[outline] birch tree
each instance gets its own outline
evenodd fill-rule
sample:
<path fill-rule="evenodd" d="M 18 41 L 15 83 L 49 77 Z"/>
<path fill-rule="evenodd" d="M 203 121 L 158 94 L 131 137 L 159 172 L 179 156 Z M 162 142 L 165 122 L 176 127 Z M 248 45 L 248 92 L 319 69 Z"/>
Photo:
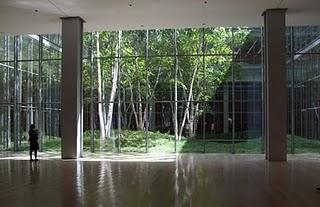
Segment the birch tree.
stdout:
<path fill-rule="evenodd" d="M 115 55 L 116 57 L 113 64 L 112 71 L 112 86 L 109 100 L 107 117 L 106 124 L 106 137 L 108 138 L 112 137 L 111 136 L 112 119 L 113 113 L 114 103 L 117 89 L 118 83 L 118 79 L 120 68 L 119 61 L 120 63 L 120 49 L 121 45 L 122 33 L 120 30 L 118 33 L 118 43 L 115 50 Z"/>

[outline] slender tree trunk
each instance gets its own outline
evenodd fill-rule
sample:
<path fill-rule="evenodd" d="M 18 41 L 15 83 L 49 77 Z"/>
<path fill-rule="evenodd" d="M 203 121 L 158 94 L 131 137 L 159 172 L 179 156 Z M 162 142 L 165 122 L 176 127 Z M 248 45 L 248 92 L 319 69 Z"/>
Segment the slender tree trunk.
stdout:
<path fill-rule="evenodd" d="M 195 110 L 195 106 L 193 100 L 193 96 L 190 104 L 191 106 L 189 116 L 188 122 L 189 126 L 189 137 L 193 138 L 195 135 L 194 126 Z"/>
<path fill-rule="evenodd" d="M 135 104 L 134 102 L 133 93 L 133 88 L 131 83 L 129 81 L 130 94 L 130 98 L 132 110 L 135 118 L 136 127 L 138 130 L 139 122 L 138 117 Z"/>
<path fill-rule="evenodd" d="M 112 83 L 111 94 L 110 94 L 108 110 L 106 124 L 106 137 L 110 138 L 111 136 L 111 131 L 113 112 L 114 102 L 118 84 L 118 75 L 120 68 L 119 62 L 120 60 L 120 48 L 122 36 L 122 31 L 119 31 L 118 34 L 118 43 L 116 49 L 116 57 L 115 61 L 113 65 L 112 72 Z"/>
<path fill-rule="evenodd" d="M 26 127 L 27 130 L 32 123 L 33 125 L 33 98 L 32 93 L 33 89 L 33 62 L 29 62 L 28 65 L 28 70 L 27 89 L 27 103 L 28 101 L 27 108 Z M 28 46 L 28 58 L 30 61 L 33 57 L 33 41 L 32 39 L 30 43 Z"/>
<path fill-rule="evenodd" d="M 182 135 L 185 124 L 187 117 L 187 116 L 189 112 L 190 103 L 193 95 L 193 87 L 195 78 L 197 73 L 198 67 L 197 65 L 193 73 L 192 79 L 190 84 L 188 97 L 186 105 L 186 107 L 183 117 L 182 122 L 180 126 L 179 135 L 178 139 L 181 140 Z"/>
<path fill-rule="evenodd" d="M 20 104 L 22 103 L 22 84 L 23 86 L 22 77 L 22 64 L 19 64 L 18 62 L 18 92 L 18 114 L 17 112 L 18 118 L 18 127 L 17 131 L 18 137 L 17 137 L 19 141 L 19 147 L 21 146 L 22 136 L 21 131 L 22 133 L 21 126 L 21 122 L 22 116 L 21 118 L 22 112 L 22 108 Z M 23 58 L 23 39 L 21 34 L 19 37 L 20 44 L 19 45 L 19 53 L 18 60 Z"/>
<path fill-rule="evenodd" d="M 104 115 L 104 111 L 102 95 L 102 73 L 100 59 L 100 47 L 99 32 L 96 32 L 96 47 L 97 49 L 96 54 L 98 58 L 97 59 L 97 64 L 98 82 L 98 113 L 99 117 L 100 133 L 100 141 L 104 141 L 106 136 L 105 124 Z"/>
<path fill-rule="evenodd" d="M 141 91 L 140 81 L 138 81 L 138 87 L 137 85 L 138 89 L 138 122 L 139 120 L 138 124 L 138 128 L 139 130 L 143 130 L 143 108 L 142 104 Z"/>
<path fill-rule="evenodd" d="M 177 116 L 178 110 L 177 95 L 178 97 L 177 86 L 177 77 L 179 66 L 178 59 L 178 55 L 177 38 L 177 33 L 175 29 L 175 36 L 174 34 L 175 44 L 175 63 L 174 80 L 174 128 L 175 140 L 177 140 L 179 139 L 178 134 L 178 118 Z"/>
<path fill-rule="evenodd" d="M 155 108 L 155 93 L 157 86 L 158 85 L 161 73 L 161 67 L 158 67 L 158 70 L 156 80 L 152 88 L 148 82 L 149 92 L 149 101 L 150 99 L 148 106 L 149 104 L 149 110 L 148 112 L 149 116 L 148 120 L 147 120 L 149 124 L 149 128 L 150 130 L 154 130 L 155 128 L 155 116 L 154 112 Z"/>
<path fill-rule="evenodd" d="M 193 88 L 197 73 L 199 67 L 200 57 L 198 57 L 197 60 L 195 69 L 192 76 L 191 83 L 190 82 L 188 97 L 186 107 L 180 127 L 179 136 L 179 140 L 181 140 L 182 135 L 185 125 L 186 119 L 188 120 L 189 128 L 189 136 L 192 137 L 194 136 L 194 114 L 198 112 L 192 112 L 191 119 L 190 116 L 190 102 L 193 101 Z M 198 48 L 198 53 L 200 53 L 202 46 L 201 42 Z M 192 106 L 194 106 L 193 104 Z"/>
<path fill-rule="evenodd" d="M 11 148 L 11 106 L 12 105 L 8 104 L 7 109 L 7 116 L 6 125 L 7 129 L 6 144 L 6 149 Z M 10 72 L 12 69 L 8 67 L 6 69 L 6 81 L 4 82 L 6 85 L 6 102 L 10 103 Z M 9 59 L 9 50 L 10 40 L 9 36 L 5 36 L 5 60 L 8 61 Z"/>
<path fill-rule="evenodd" d="M 124 114 L 123 112 L 122 116 L 122 125 L 124 129 L 128 128 L 128 109 L 126 103 L 125 96 L 126 98 L 126 88 L 122 87 L 123 98 L 122 102 Z"/>
<path fill-rule="evenodd" d="M 195 107 L 193 126 L 193 132 L 195 136 L 197 132 L 197 126 L 199 117 L 198 113 L 199 109 L 199 103 L 198 101 Z M 199 101 L 199 100 L 200 99 L 196 100 Z"/>

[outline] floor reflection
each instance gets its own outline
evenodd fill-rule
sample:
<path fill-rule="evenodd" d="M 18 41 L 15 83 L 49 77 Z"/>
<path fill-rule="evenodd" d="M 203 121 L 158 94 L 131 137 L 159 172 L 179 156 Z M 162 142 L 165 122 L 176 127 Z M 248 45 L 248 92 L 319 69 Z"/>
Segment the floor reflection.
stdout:
<path fill-rule="evenodd" d="M 50 160 L 43 159 L 38 162 L 31 162 L 26 160 L 10 159 L 0 160 L 0 206 L 7 206 L 138 206 L 240 206 L 318 206 L 320 199 L 320 193 L 315 191 L 316 184 L 320 182 L 320 163 L 318 159 L 303 157 L 290 157 L 288 162 L 284 163 L 276 162 L 265 162 L 263 155 L 223 155 L 201 154 L 184 154 L 182 155 L 168 155 L 171 161 L 158 162 L 159 156 L 151 162 L 151 155 L 146 156 L 147 162 L 135 162 L 129 157 L 124 158 L 122 162 L 119 157 L 112 161 L 100 161 L 68 160 L 64 161 L 56 159 Z"/>

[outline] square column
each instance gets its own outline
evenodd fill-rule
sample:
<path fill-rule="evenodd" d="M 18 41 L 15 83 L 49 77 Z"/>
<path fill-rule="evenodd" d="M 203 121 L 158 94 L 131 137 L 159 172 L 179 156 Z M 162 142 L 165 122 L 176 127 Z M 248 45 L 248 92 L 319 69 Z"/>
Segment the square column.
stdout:
<path fill-rule="evenodd" d="M 287 123 L 287 98 L 286 63 L 285 18 L 286 9 L 268 9 L 263 13 L 264 19 L 264 85 L 265 123 L 265 145 L 266 159 L 269 161 L 286 161 L 287 157 L 286 151 L 287 141 L 286 135 Z"/>
<path fill-rule="evenodd" d="M 83 20 L 79 17 L 67 17 L 61 18 L 62 22 L 62 68 L 61 91 L 61 124 L 62 146 L 62 159 L 75 159 L 80 157 L 81 153 L 82 125 L 82 55 L 83 33 Z"/>

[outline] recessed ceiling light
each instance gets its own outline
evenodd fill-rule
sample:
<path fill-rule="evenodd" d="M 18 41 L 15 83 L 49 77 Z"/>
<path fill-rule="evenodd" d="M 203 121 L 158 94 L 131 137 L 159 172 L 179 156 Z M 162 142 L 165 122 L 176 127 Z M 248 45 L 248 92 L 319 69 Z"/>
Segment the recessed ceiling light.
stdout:
<path fill-rule="evenodd" d="M 37 8 L 36 10 L 35 8 L 34 12 L 38 12 Z"/>

